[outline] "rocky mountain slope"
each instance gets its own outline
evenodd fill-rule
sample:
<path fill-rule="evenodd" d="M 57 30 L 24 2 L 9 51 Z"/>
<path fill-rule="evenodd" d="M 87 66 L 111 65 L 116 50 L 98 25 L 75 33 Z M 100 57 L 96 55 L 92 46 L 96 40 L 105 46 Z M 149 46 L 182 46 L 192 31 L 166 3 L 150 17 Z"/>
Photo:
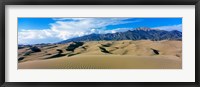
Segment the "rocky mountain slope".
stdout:
<path fill-rule="evenodd" d="M 108 33 L 106 34 L 93 34 L 87 35 L 80 37 L 78 37 L 66 40 L 59 42 L 61 44 L 70 42 L 85 41 L 98 41 L 103 40 L 108 41 L 112 40 L 116 41 L 121 40 L 150 40 L 154 41 L 165 40 L 182 40 L 182 32 L 176 30 L 168 31 L 155 29 L 145 28 L 137 28 L 133 30 L 129 30 L 125 32 Z"/>

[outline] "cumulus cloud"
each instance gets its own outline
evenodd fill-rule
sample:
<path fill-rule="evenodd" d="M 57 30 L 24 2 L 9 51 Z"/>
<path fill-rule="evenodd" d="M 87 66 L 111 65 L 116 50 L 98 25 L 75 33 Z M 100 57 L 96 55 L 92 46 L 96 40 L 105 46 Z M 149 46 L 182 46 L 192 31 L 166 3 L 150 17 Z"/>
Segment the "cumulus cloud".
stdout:
<path fill-rule="evenodd" d="M 18 33 L 18 43 L 21 44 L 35 44 L 39 42 L 44 43 L 49 42 L 50 44 L 50 41 L 46 41 L 45 39 L 52 38 L 54 38 L 54 35 L 56 35 L 56 33 L 49 29 L 45 29 L 41 30 L 22 30 L 19 32 Z"/>
<path fill-rule="evenodd" d="M 179 25 L 174 25 L 166 26 L 154 27 L 153 29 L 168 30 L 167 31 L 175 30 L 182 31 L 182 24 L 177 24 Z"/>
<path fill-rule="evenodd" d="M 63 40 L 69 39 L 70 38 L 77 37 L 94 33 L 114 33 L 119 31 L 128 30 L 128 28 L 126 29 L 114 29 L 108 30 L 104 28 L 107 26 L 112 25 L 123 24 L 127 23 L 138 22 L 137 20 L 135 21 L 126 21 L 127 18 L 54 18 L 55 22 L 50 24 L 50 29 L 44 29 L 40 30 L 34 29 L 24 29 L 18 32 L 18 40 L 19 44 L 29 44 L 42 43 L 53 42 L 57 42 Z"/>

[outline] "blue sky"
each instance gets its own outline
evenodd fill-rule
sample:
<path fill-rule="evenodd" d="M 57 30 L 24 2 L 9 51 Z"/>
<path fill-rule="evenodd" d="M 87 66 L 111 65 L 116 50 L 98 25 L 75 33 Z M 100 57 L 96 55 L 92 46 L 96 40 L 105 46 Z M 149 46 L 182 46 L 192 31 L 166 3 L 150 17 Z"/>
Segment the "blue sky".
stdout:
<path fill-rule="evenodd" d="M 50 28 L 49 24 L 52 23 L 56 22 L 51 18 L 18 18 L 18 27 L 19 31 L 22 29 L 35 29 L 39 30 L 42 29 L 49 29 Z"/>
<path fill-rule="evenodd" d="M 53 43 L 72 38 L 86 35 L 94 33 L 102 34 L 107 33 L 123 32 L 124 31 L 131 30 L 138 27 L 147 27 L 156 29 L 167 30 L 167 31 L 176 30 L 182 31 L 182 18 L 18 18 L 18 43 L 21 44 L 27 44 L 48 43 Z"/>

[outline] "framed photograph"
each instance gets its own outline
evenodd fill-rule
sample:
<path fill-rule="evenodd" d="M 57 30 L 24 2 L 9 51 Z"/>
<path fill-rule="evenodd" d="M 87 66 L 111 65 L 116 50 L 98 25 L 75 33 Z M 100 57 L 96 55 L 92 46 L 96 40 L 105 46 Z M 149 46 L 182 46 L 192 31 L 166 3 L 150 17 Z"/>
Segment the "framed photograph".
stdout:
<path fill-rule="evenodd" d="M 198 45 L 199 39 L 200 4 L 199 0 L 131 0 L 74 0 L 42 0 L 38 1 L 26 0 L 6 0 L 1 2 L 1 30 L 1 53 L 0 57 L 1 85 L 3 87 L 31 87 L 36 86 L 57 87 L 92 86 L 100 86 L 104 87 L 113 86 L 127 87 L 131 86 L 146 87 L 158 87 L 162 86 L 171 87 L 199 87 L 199 57 L 198 53 L 199 49 Z"/>

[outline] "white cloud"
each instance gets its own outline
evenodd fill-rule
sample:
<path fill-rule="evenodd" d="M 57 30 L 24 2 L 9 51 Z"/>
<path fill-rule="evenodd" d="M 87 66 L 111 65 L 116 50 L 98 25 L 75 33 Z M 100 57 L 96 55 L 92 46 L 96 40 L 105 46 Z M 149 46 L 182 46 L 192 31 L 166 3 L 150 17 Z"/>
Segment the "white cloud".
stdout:
<path fill-rule="evenodd" d="M 182 31 L 182 24 L 177 24 L 179 25 L 174 25 L 166 26 L 154 27 L 153 29 L 168 30 L 167 31 L 175 30 Z"/>
<path fill-rule="evenodd" d="M 55 38 L 53 37 L 55 34 L 52 30 L 48 29 L 38 30 L 23 30 L 25 29 L 21 30 L 22 31 L 18 32 L 18 43 L 21 44 L 29 44 L 33 43 L 34 44 L 38 43 L 38 40 L 42 41 L 40 42 L 42 43 L 46 43 L 45 39 L 51 38 Z"/>
<path fill-rule="evenodd" d="M 31 44 L 40 43 L 53 42 L 57 42 L 63 40 L 69 39 L 70 38 L 77 37 L 94 33 L 114 33 L 119 31 L 128 30 L 126 29 L 118 29 L 106 30 L 105 27 L 109 25 L 125 24 L 126 23 L 138 22 L 137 20 L 135 21 L 123 21 L 127 19 L 128 18 L 55 18 L 53 19 L 57 22 L 50 24 L 50 29 L 37 30 L 35 29 L 25 29 L 21 31 L 19 31 L 18 36 L 18 40 L 19 44 Z"/>

